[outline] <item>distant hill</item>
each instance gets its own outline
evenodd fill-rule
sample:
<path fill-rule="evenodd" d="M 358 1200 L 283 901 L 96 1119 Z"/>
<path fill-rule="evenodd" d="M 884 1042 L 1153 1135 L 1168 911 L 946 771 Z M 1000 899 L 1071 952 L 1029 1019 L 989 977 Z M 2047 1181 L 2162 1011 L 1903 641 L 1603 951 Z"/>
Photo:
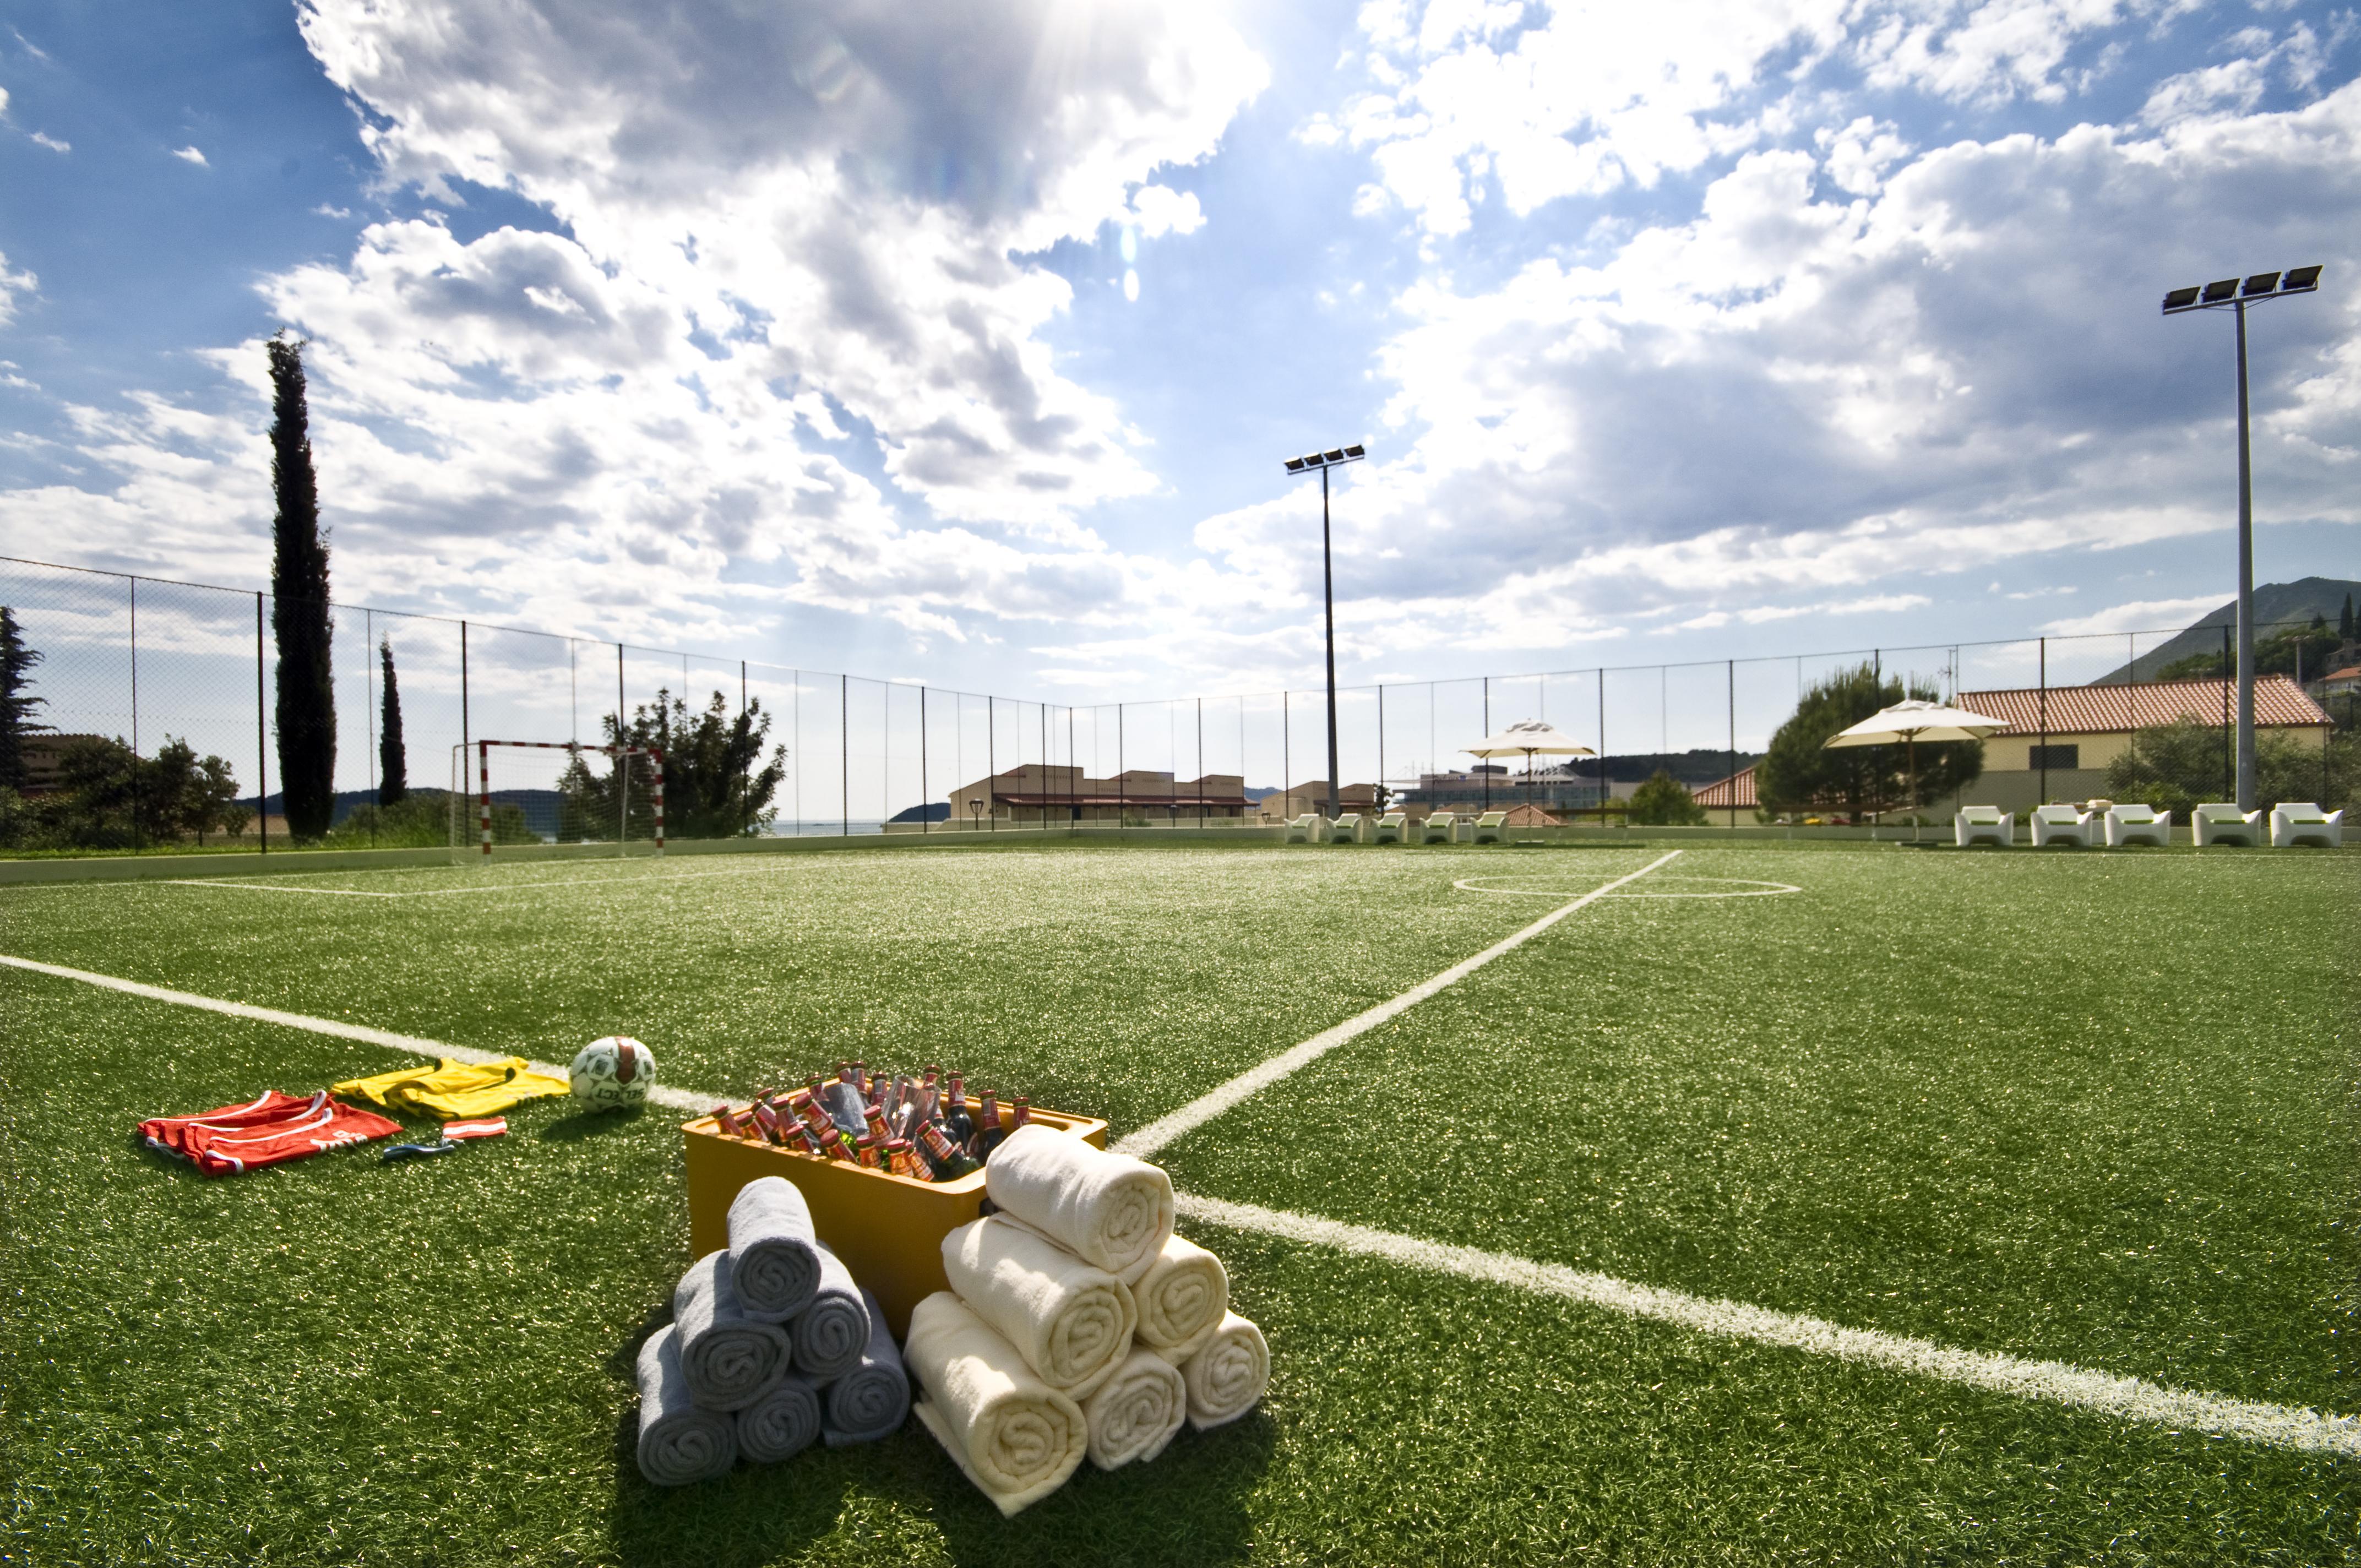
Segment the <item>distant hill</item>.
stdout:
<path fill-rule="evenodd" d="M 2265 633 L 2277 622 L 2308 622 L 2317 614 L 2334 627 L 2347 594 L 2361 607 L 2361 581 L 2310 576 L 2292 583 L 2258 585 L 2253 594 L 2258 634 Z M 2191 655 L 2220 652 L 2222 626 L 2235 626 L 2235 599 L 2207 614 L 2172 638 L 2092 683 L 2102 685 L 2151 680 L 2167 664 Z"/>

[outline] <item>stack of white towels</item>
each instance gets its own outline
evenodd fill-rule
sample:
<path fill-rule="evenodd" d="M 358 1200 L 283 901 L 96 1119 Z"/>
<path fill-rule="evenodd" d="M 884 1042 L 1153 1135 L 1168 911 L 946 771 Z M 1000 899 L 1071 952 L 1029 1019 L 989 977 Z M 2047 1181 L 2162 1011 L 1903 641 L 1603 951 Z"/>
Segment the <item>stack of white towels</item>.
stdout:
<path fill-rule="evenodd" d="M 724 1475 L 741 1454 L 753 1463 L 780 1463 L 820 1438 L 832 1445 L 877 1441 L 900 1427 L 909 1408 L 908 1378 L 877 1304 L 817 1236 L 801 1190 L 785 1179 L 770 1177 L 745 1185 L 727 1216 L 730 1246 L 699 1258 L 681 1279 L 674 1296 L 674 1321 L 646 1342 L 637 1363 L 642 1405 L 636 1457 L 644 1477 L 657 1486 L 679 1486 Z"/>
<path fill-rule="evenodd" d="M 915 1412 L 968 1476 L 1009 1517 L 1058 1489 L 1086 1457 L 1104 1470 L 1156 1457 L 1185 1421 L 1200 1430 L 1235 1421 L 1254 1408 L 1268 1384 L 1268 1350 L 1258 1328 L 1228 1309 L 1228 1274 L 1213 1255 L 1173 1234 L 1173 1188 L 1163 1170 L 1035 1123 L 1016 1131 L 994 1151 L 986 1168 L 986 1191 L 997 1212 L 948 1234 L 941 1246 L 951 1290 L 929 1296 L 913 1311 L 905 1355 L 925 1393 Z"/>

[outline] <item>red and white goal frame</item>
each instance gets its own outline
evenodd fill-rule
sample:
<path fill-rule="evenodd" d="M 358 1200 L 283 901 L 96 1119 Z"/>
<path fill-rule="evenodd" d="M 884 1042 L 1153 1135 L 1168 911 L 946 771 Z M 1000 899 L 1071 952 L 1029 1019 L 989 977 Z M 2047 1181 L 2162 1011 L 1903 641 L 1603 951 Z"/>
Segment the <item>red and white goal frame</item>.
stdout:
<path fill-rule="evenodd" d="M 651 760 L 653 774 L 651 795 L 654 853 L 663 856 L 665 839 L 664 751 L 654 747 L 583 744 L 578 742 L 541 742 L 482 740 L 476 741 L 478 756 L 478 824 L 482 855 L 489 857 L 493 853 L 492 801 L 489 761 L 492 747 L 598 752 L 617 758 L 619 771 L 630 756 L 645 756 Z"/>

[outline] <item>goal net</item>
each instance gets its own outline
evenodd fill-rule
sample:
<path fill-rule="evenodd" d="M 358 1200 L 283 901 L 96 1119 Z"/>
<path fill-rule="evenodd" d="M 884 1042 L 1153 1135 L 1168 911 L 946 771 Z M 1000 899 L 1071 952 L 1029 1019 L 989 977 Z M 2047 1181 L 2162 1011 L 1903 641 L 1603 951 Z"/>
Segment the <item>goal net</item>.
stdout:
<path fill-rule="evenodd" d="M 620 853 L 663 852 L 664 842 L 664 756 L 658 748 L 487 740 L 453 749 L 451 844 L 454 851 L 490 856 L 497 848 L 544 845 L 605 845 Z"/>

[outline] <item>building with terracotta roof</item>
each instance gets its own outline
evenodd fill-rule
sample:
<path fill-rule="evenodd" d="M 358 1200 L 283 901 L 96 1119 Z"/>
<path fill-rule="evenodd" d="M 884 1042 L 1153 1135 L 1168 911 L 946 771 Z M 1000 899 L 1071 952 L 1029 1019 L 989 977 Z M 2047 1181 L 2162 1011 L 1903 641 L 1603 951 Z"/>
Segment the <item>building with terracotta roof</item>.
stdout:
<path fill-rule="evenodd" d="M 1162 825 L 1180 821 L 1237 824 L 1250 819 L 1251 807 L 1241 775 L 1209 775 L 1184 782 L 1171 773 L 1134 769 L 1111 777 L 1088 777 L 1080 767 L 1033 763 L 1005 771 L 958 787 L 950 793 L 948 824 L 954 828 L 996 823 L 1038 825 L 1072 822 L 1114 825 L 1120 821 Z"/>
<path fill-rule="evenodd" d="M 1954 701 L 1960 707 L 2008 721 L 2008 727 L 1986 740 L 1983 773 L 1964 798 L 2018 811 L 2047 801 L 2090 799 L 2105 795 L 2107 767 L 2135 744 L 2136 731 L 2184 719 L 2224 729 L 2226 757 L 2229 725 L 2235 722 L 2235 688 L 2215 679 L 2163 683 L 2022 688 L 1960 692 Z M 2331 716 L 2290 677 L 2271 674 L 2256 682 L 2256 722 L 2258 734 L 2273 731 L 2306 736 L 2315 743 L 2333 724 Z M 1697 803 L 1713 812 L 1752 811 L 1758 805 L 1754 767 L 1698 789 Z M 1957 801 L 1930 803 L 1929 810 L 1954 810 Z"/>

